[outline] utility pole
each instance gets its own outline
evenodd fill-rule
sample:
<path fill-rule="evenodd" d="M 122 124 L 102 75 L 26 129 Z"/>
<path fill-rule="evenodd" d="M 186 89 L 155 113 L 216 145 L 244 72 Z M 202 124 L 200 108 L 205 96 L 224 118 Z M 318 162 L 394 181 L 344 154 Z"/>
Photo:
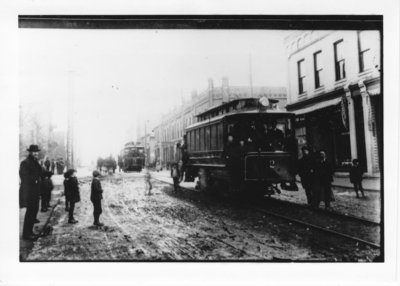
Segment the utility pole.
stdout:
<path fill-rule="evenodd" d="M 253 96 L 253 88 L 252 73 L 252 63 L 251 54 L 249 54 L 249 73 L 250 89 L 250 93 L 252 99 Z"/>
<path fill-rule="evenodd" d="M 67 154 L 67 160 L 66 164 L 68 169 L 74 168 L 74 147 L 73 134 L 74 128 L 73 123 L 73 107 L 74 103 L 73 82 L 73 72 L 69 70 L 68 79 L 68 113 L 67 140 L 66 148 Z"/>

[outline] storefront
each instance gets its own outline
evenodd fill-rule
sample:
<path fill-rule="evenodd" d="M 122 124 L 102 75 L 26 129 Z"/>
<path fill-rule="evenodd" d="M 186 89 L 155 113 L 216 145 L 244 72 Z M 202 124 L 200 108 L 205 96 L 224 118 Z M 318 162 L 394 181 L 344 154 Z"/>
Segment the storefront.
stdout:
<path fill-rule="evenodd" d="M 379 79 L 372 81 L 363 81 L 335 91 L 297 102 L 287 106 L 287 110 L 296 113 L 296 136 L 299 148 L 299 156 L 301 156 L 301 147 L 308 146 L 315 151 L 325 150 L 328 160 L 332 162 L 336 172 L 348 172 L 353 159 L 357 158 L 365 172 L 371 175 L 378 175 L 382 167 L 383 147 L 383 125 L 382 121 L 383 113 L 383 103 Z"/>
<path fill-rule="evenodd" d="M 324 103 L 325 104 L 316 105 L 314 109 L 303 109 L 298 111 L 298 115 L 296 119 L 296 134 L 299 145 L 299 154 L 302 147 L 308 145 L 313 151 L 325 151 L 329 161 L 331 161 L 337 171 L 347 171 L 351 165 L 350 135 L 349 134 L 348 125 L 343 123 L 342 110 L 342 105 L 339 98 L 335 99 Z"/>

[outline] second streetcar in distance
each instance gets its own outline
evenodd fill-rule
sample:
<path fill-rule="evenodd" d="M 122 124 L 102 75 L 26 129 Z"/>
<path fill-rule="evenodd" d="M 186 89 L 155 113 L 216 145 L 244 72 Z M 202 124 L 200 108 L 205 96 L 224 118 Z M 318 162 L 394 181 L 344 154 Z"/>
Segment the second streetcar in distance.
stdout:
<path fill-rule="evenodd" d="M 122 160 L 122 168 L 124 172 L 129 171 L 136 171 L 140 172 L 144 167 L 145 163 L 145 156 L 144 147 L 134 143 L 135 142 L 129 142 L 125 144 L 124 148 L 121 152 L 120 157 Z"/>

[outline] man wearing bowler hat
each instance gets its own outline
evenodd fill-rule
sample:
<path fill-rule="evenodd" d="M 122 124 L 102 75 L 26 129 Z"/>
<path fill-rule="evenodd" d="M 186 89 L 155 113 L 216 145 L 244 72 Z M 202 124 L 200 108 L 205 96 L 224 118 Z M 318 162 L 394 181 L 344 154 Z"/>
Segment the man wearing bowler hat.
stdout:
<path fill-rule="evenodd" d="M 24 220 L 23 233 L 22 235 L 24 239 L 29 240 L 36 240 L 37 236 L 33 232 L 33 227 L 34 223 L 38 222 L 36 216 L 38 212 L 42 169 L 38 161 L 39 152 L 40 150 L 38 145 L 32 145 L 26 150 L 30 153 L 27 158 L 21 162 L 20 167 L 19 173 L 21 181 L 20 190 L 20 207 L 26 207 L 26 211 Z"/>

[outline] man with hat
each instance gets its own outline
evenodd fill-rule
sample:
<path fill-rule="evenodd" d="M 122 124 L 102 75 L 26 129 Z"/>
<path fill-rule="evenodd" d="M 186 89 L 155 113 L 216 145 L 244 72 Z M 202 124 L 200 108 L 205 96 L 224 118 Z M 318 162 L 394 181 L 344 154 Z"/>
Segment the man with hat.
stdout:
<path fill-rule="evenodd" d="M 42 168 L 38 162 L 38 158 L 40 149 L 39 149 L 38 145 L 31 145 L 27 150 L 29 154 L 27 158 L 21 162 L 19 172 L 20 177 L 21 181 L 20 190 L 20 207 L 26 207 L 26 211 L 24 220 L 23 233 L 22 235 L 24 239 L 31 240 L 36 240 L 37 236 L 33 232 L 33 224 L 39 222 L 36 218 L 39 208 L 40 187 L 41 183 Z"/>

